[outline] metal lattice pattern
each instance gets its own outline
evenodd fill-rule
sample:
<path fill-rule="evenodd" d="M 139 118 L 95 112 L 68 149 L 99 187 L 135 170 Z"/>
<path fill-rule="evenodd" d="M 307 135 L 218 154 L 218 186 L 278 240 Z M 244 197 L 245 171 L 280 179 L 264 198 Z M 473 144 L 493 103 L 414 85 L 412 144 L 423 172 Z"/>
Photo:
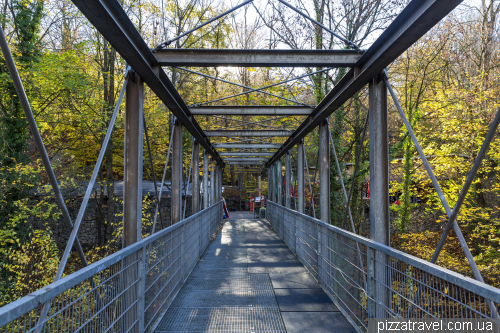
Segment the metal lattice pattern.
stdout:
<path fill-rule="evenodd" d="M 295 251 L 300 260 L 313 275 L 337 306 L 352 323 L 362 331 L 367 331 L 368 318 L 492 318 L 490 308 L 487 304 L 488 299 L 498 306 L 500 302 L 500 290 L 399 251 L 325 223 L 321 221 L 268 201 L 268 217 L 272 226 L 290 248 L 295 244 Z M 290 237 L 285 230 L 293 230 L 295 225 L 296 231 L 296 243 L 287 241 Z M 291 218 L 282 219 L 283 214 Z"/>
<path fill-rule="evenodd" d="M 204 254 L 159 324 L 155 332 L 159 333 L 176 332 L 286 332 L 281 316 L 269 275 L 265 274 L 252 274 L 247 271 L 247 245 L 245 233 L 244 222 L 226 222 L 222 231 L 209 246 Z"/>
<path fill-rule="evenodd" d="M 168 318 L 161 327 L 156 331 L 157 333 L 178 332 L 191 332 L 195 331 L 200 332 L 286 332 L 283 326 L 279 309 L 277 308 L 236 308 L 177 308 L 173 309 Z"/>
<path fill-rule="evenodd" d="M 115 253 L 15 302 L 0 309 L 0 332 L 143 332 L 152 331 L 157 321 L 169 306 L 184 283 L 222 221 L 222 203 L 220 202 L 207 209 Z M 49 301 L 51 305 L 48 315 L 40 322 L 42 308 Z"/>

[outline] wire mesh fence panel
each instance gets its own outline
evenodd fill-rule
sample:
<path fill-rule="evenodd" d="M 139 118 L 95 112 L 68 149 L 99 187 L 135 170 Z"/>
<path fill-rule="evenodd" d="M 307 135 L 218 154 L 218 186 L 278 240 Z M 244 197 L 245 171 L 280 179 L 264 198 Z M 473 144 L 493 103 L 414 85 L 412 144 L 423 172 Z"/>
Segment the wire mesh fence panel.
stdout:
<path fill-rule="evenodd" d="M 299 259 L 316 279 L 318 276 L 318 224 L 313 221 L 306 218 L 304 214 L 296 217 L 296 252 Z"/>
<path fill-rule="evenodd" d="M 282 231 L 282 236 L 285 240 L 286 238 L 286 243 L 292 251 L 293 252 L 295 253 L 296 245 L 296 239 L 295 232 L 296 234 L 295 225 L 295 214 L 291 213 L 287 210 L 284 214 L 283 224 Z"/>
<path fill-rule="evenodd" d="M 0 332 L 136 332 L 153 331 L 158 318 L 166 311 L 189 274 L 196 264 L 199 257 L 222 221 L 222 203 L 220 202 L 188 218 L 111 255 L 68 276 L 12 303 L 0 308 Z"/>
<path fill-rule="evenodd" d="M 268 202 L 269 221 L 289 247 L 295 246 L 297 256 L 315 278 L 345 316 L 360 331 L 368 331 L 368 318 L 493 318 L 498 315 L 491 311 L 499 306 L 500 300 L 500 289 L 482 283 L 423 260 L 357 235 L 279 205 Z M 295 220 L 295 243 L 290 235 L 278 232 L 280 224 L 290 224 Z M 289 232 L 294 229 L 288 227 Z"/>

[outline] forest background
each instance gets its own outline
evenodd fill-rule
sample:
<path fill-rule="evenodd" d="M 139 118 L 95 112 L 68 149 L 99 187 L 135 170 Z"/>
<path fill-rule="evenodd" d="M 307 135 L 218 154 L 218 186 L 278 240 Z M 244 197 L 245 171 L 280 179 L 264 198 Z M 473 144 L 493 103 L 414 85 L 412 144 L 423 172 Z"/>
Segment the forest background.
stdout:
<path fill-rule="evenodd" d="M 69 0 L 4 0 L 0 7 L 0 22 L 6 34 L 48 152 L 62 188 L 69 191 L 89 179 L 123 81 L 126 64 Z M 500 62 L 498 21 L 500 0 L 473 0 L 465 2 L 403 54 L 387 70 L 407 116 L 449 202 L 453 206 L 499 105 Z M 33 194 L 47 188 L 48 181 L 31 138 L 24 115 L 3 58 L 0 67 L 0 306 L 49 284 L 54 277 L 61 252 L 53 237 L 49 221 L 58 219 L 61 213 L 49 195 L 42 200 L 33 200 Z M 429 261 L 447 219 L 393 102 L 389 100 L 389 118 L 391 166 L 391 246 Z M 274 1 L 256 1 L 237 12 L 200 29 L 169 46 L 175 48 L 242 48 L 335 49 L 346 48 L 341 42 Z M 346 228 L 344 216 L 345 206 L 339 178 L 354 188 L 351 208 L 357 232 L 369 238 L 368 159 L 368 133 L 362 143 L 368 102 L 366 89 L 361 91 L 330 117 L 331 134 L 341 163 L 342 175 L 337 173 L 333 156 L 331 162 L 331 223 Z M 487 283 L 500 287 L 500 139 L 496 135 L 457 219 Z M 249 89 L 226 84 L 175 68 L 165 68 L 187 104 L 202 103 L 240 93 L 244 94 L 208 105 L 278 105 L 297 104 L 316 105 L 346 73 L 346 69 L 332 69 L 265 90 L 289 101 L 261 93 L 243 93 Z M 293 4 L 341 35 L 366 49 L 398 14 L 407 1 L 371 0 L 293 0 Z M 192 28 L 237 4 L 216 0 L 129 0 L 120 2 L 151 48 Z M 120 248 L 120 198 L 114 194 L 114 181 L 123 180 L 123 104 L 97 180 L 103 190 L 94 194 L 100 218 L 97 225 L 98 243 L 85 249 L 91 263 Z M 323 69 L 319 68 L 190 68 L 208 75 L 256 88 Z M 171 132 L 172 114 L 146 87 L 145 112 L 156 174 L 161 174 Z M 303 117 L 224 117 L 206 116 L 196 118 L 203 129 L 231 128 L 236 129 L 297 128 Z M 473 276 L 453 231 L 437 264 L 469 276 Z M 312 132 L 305 141 L 307 163 L 310 167 L 317 166 L 318 132 Z M 184 130 L 184 165 L 190 165 L 192 137 Z M 44 230 L 32 226 L 27 218 L 35 216 L 48 221 Z M 235 184 L 234 167 L 224 169 L 224 184 Z M 66 269 L 67 275 L 80 267 L 78 258 L 73 255 Z M 315 215 L 312 203 L 318 197 L 307 192 L 308 214 Z M 319 193 L 315 168 L 311 169 L 312 193 Z M 352 167 L 361 148 L 361 164 L 357 174 L 353 176 Z M 144 179 L 151 180 L 152 174 L 145 155 Z M 144 225 L 151 223 L 152 216 L 144 215 Z M 292 164 L 296 163 L 296 151 L 292 150 Z"/>

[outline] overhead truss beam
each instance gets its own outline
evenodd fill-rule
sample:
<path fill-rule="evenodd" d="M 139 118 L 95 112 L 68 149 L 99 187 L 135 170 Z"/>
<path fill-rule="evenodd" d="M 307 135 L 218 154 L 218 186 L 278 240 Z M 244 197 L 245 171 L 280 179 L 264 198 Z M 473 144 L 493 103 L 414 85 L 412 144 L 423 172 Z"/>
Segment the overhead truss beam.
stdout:
<path fill-rule="evenodd" d="M 284 130 L 214 130 L 212 131 L 205 131 L 206 135 L 210 137 L 288 137 L 294 131 Z"/>
<path fill-rule="evenodd" d="M 266 163 L 264 162 L 245 162 L 241 161 L 243 162 L 228 162 L 225 164 L 230 165 L 263 165 Z"/>
<path fill-rule="evenodd" d="M 265 158 L 225 158 L 224 161 L 227 162 L 265 162 L 268 160 Z"/>
<path fill-rule="evenodd" d="M 311 107 L 295 106 L 202 106 L 198 107 L 189 108 L 192 115 L 233 115 L 270 116 L 274 115 L 279 116 L 293 116 L 310 115 L 313 110 Z"/>
<path fill-rule="evenodd" d="M 294 50 L 290 49 L 272 50 L 265 49 L 257 50 L 215 49 L 163 49 L 155 51 L 155 56 L 160 65 L 165 66 L 206 67 L 217 67 L 221 66 L 228 67 L 330 67 L 353 67 L 361 56 L 359 52 L 352 50 Z"/>
<path fill-rule="evenodd" d="M 285 142 L 265 165 L 268 167 L 275 162 L 329 116 L 337 110 L 372 79 L 379 74 L 393 61 L 463 1 L 461 0 L 412 0 L 357 62 L 354 68 L 350 70 Z"/>
<path fill-rule="evenodd" d="M 182 124 L 219 165 L 223 163 L 210 141 L 193 117 L 189 109 L 156 59 L 152 52 L 139 33 L 117 0 L 73 0 L 73 2 L 93 25 L 151 89 Z"/>
<path fill-rule="evenodd" d="M 223 152 L 218 154 L 221 156 L 236 156 L 234 157 L 241 156 L 247 156 L 251 157 L 256 156 L 271 156 L 274 154 L 271 152 L 267 153 L 263 152 Z"/>
<path fill-rule="evenodd" d="M 281 145 L 279 144 L 258 144 L 246 143 L 242 144 L 236 143 L 216 143 L 215 142 L 214 147 L 218 149 L 224 148 L 225 149 L 246 149 L 244 148 L 253 149 L 277 149 L 281 147 Z"/>

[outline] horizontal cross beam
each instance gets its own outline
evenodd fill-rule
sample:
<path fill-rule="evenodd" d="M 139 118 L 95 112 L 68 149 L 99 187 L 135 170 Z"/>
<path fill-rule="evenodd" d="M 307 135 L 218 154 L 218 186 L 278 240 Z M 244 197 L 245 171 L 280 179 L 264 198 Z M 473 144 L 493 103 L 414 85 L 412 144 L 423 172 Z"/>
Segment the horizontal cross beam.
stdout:
<path fill-rule="evenodd" d="M 323 121 L 338 109 L 369 82 L 383 72 L 385 68 L 456 7 L 460 4 L 463 0 L 412 0 L 380 36 L 361 57 L 353 68 L 339 82 L 285 142 L 265 166 L 268 167 L 277 161 Z"/>
<path fill-rule="evenodd" d="M 246 149 L 244 148 L 253 149 L 276 149 L 282 146 L 279 144 L 258 144 L 246 143 L 242 144 L 238 143 L 214 143 L 213 146 L 218 149 L 224 148 L 227 149 Z"/>
<path fill-rule="evenodd" d="M 264 162 L 228 162 L 225 164 L 230 165 L 263 165 L 266 163 Z"/>
<path fill-rule="evenodd" d="M 251 156 L 249 157 L 256 156 L 272 156 L 273 154 L 273 152 L 267 152 L 269 153 L 261 152 L 223 152 L 218 154 L 221 156 Z"/>
<path fill-rule="evenodd" d="M 193 115 L 240 115 L 263 116 L 270 116 L 274 115 L 281 116 L 291 116 L 310 115 L 314 108 L 299 106 L 201 106 L 199 107 L 193 107 L 189 109 Z"/>
<path fill-rule="evenodd" d="M 265 158 L 225 158 L 224 161 L 227 162 L 265 162 L 269 159 Z"/>
<path fill-rule="evenodd" d="M 209 137 L 287 137 L 291 135 L 294 131 L 284 130 L 215 130 L 211 131 L 205 131 L 205 134 Z"/>
<path fill-rule="evenodd" d="M 206 67 L 230 66 L 241 67 L 353 67 L 361 56 L 358 51 L 350 50 L 294 50 L 290 49 L 272 50 L 263 49 L 259 50 L 214 49 L 163 49 L 155 51 L 155 56 L 160 65 L 165 66 Z"/>

